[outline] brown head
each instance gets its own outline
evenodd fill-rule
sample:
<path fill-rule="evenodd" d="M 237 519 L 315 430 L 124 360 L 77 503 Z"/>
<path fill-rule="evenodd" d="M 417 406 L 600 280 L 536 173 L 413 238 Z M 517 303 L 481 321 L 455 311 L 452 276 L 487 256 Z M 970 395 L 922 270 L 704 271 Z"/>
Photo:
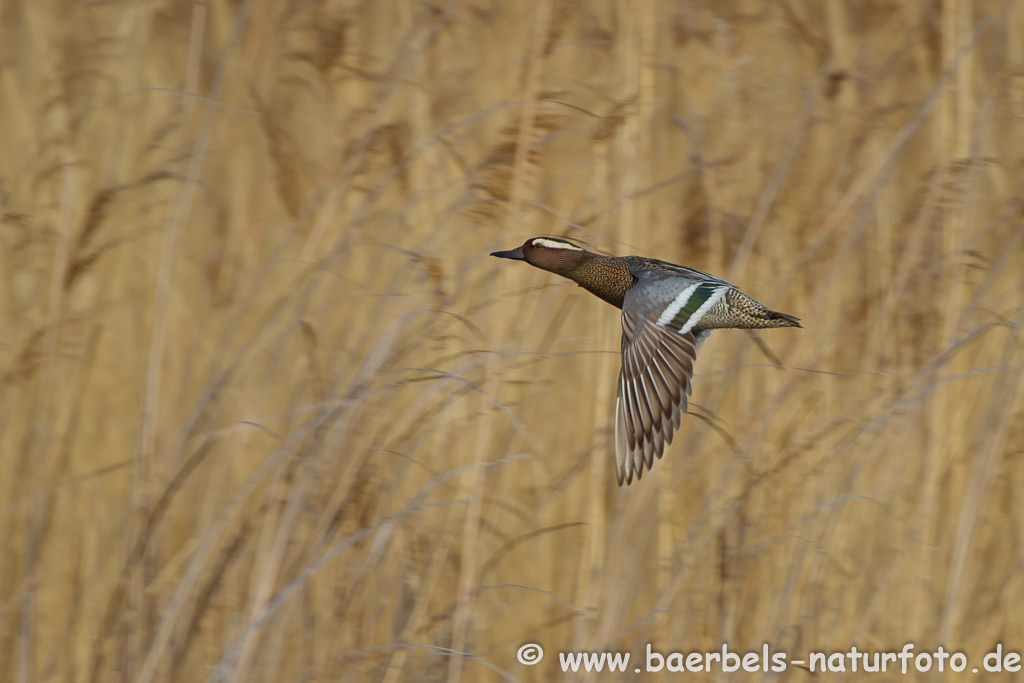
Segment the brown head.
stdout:
<path fill-rule="evenodd" d="M 492 252 L 492 256 L 516 260 L 523 260 L 534 266 L 563 276 L 571 278 L 572 274 L 582 263 L 595 255 L 568 241 L 562 239 L 546 237 L 535 237 L 528 240 L 521 246 L 511 250 Z"/>
<path fill-rule="evenodd" d="M 492 256 L 516 260 L 522 260 L 536 267 L 570 279 L 607 302 L 621 308 L 624 294 L 636 282 L 623 259 L 595 254 L 563 239 L 548 237 L 535 237 L 528 240 L 521 246 L 511 250 L 492 252 Z"/>

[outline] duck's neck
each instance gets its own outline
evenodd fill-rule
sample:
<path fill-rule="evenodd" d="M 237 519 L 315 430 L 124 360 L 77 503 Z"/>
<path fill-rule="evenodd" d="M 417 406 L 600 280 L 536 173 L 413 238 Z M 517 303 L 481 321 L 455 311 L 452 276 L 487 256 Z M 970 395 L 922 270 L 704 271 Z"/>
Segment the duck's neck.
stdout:
<path fill-rule="evenodd" d="M 572 280 L 596 296 L 621 309 L 626 292 L 635 284 L 636 280 L 623 259 L 595 254 L 591 252 L 583 252 L 573 265 L 558 273 Z"/>

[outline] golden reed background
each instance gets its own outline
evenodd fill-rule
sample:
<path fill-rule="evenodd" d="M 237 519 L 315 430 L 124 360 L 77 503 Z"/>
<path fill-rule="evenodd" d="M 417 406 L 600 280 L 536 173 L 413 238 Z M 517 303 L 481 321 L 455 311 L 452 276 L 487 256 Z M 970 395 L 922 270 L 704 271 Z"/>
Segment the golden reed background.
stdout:
<path fill-rule="evenodd" d="M 1024 651 L 1024 345 L 1024 6 L 1011 0 L 649 2 L 618 0 L 399 0 L 19 1 L 0 2 L 0 681 L 534 681 L 558 679 L 558 650 L 686 650 L 777 648 L 788 652 L 945 647 L 979 660 L 996 643 Z M 804 318 L 805 330 L 716 332 L 701 350 L 690 417 L 655 472 L 627 489 L 615 487 L 609 430 L 620 329 L 617 311 L 550 274 L 485 256 L 536 234 L 569 235 L 598 250 L 656 256 L 722 274 L 768 305 Z M 515 649 L 533 640 L 549 653 L 537 667 L 519 665 Z M 810 680 L 808 672 L 792 667 L 779 680 Z"/>

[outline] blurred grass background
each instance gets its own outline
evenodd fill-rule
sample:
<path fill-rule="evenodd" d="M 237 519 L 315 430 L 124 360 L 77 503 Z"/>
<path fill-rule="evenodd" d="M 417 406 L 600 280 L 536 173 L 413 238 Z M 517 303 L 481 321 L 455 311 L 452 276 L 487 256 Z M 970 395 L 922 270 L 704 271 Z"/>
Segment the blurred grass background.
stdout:
<path fill-rule="evenodd" d="M 762 642 L 789 653 L 947 647 L 977 661 L 997 643 L 1024 650 L 1024 384 L 1024 250 L 1024 7 L 1012 0 L 756 0 L 712 1 L 271 0 L 6 1 L 0 15 L 0 681 L 534 681 L 558 679 L 557 652 L 572 649 L 645 651 L 760 650 Z M 654 472 L 628 488 L 615 487 L 610 429 L 620 332 L 618 312 L 554 275 L 485 256 L 537 234 L 567 235 L 600 252 L 654 256 L 723 275 L 767 305 L 802 317 L 806 330 L 715 333 L 700 352 L 690 416 Z M 548 658 L 527 668 L 514 657 L 521 643 L 541 642 Z M 779 680 L 809 680 L 793 666 Z"/>

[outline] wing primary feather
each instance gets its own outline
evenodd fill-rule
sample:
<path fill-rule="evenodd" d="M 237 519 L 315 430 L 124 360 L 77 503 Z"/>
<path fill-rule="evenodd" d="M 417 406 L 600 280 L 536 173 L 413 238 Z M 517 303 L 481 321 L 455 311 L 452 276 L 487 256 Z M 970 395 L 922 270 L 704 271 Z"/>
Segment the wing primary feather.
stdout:
<path fill-rule="evenodd" d="M 630 402 L 629 393 L 629 382 L 624 371 L 621 380 L 621 402 L 620 409 L 623 413 L 623 425 L 625 430 L 626 442 L 630 450 L 632 449 L 632 418 L 629 407 Z"/>
<path fill-rule="evenodd" d="M 670 396 L 662 388 L 656 380 L 651 367 L 652 363 L 645 370 L 651 386 L 651 394 L 648 398 L 649 402 L 653 400 L 657 402 L 657 408 L 653 409 L 655 420 L 655 428 L 660 431 L 666 417 L 666 412 L 670 403 Z"/>
<path fill-rule="evenodd" d="M 641 412 L 642 417 L 645 418 L 643 424 L 643 432 L 645 437 L 651 433 L 655 426 L 657 419 L 654 409 L 650 402 L 648 388 L 644 376 L 646 373 L 641 368 L 635 380 L 638 391 L 638 402 Z"/>
<path fill-rule="evenodd" d="M 634 388 L 631 379 L 627 378 L 625 382 L 626 395 L 624 398 L 624 409 L 627 410 L 627 433 L 629 442 L 629 446 L 631 451 L 635 448 L 637 441 L 637 429 L 639 422 L 639 418 L 636 412 L 635 401 L 633 394 Z"/>
<path fill-rule="evenodd" d="M 628 445 L 626 441 L 626 436 L 622 406 L 622 398 L 620 396 L 616 398 L 614 431 L 615 445 L 616 473 L 618 485 L 622 486 L 623 482 L 626 478 L 627 470 Z M 630 483 L 627 479 L 626 484 Z"/>

